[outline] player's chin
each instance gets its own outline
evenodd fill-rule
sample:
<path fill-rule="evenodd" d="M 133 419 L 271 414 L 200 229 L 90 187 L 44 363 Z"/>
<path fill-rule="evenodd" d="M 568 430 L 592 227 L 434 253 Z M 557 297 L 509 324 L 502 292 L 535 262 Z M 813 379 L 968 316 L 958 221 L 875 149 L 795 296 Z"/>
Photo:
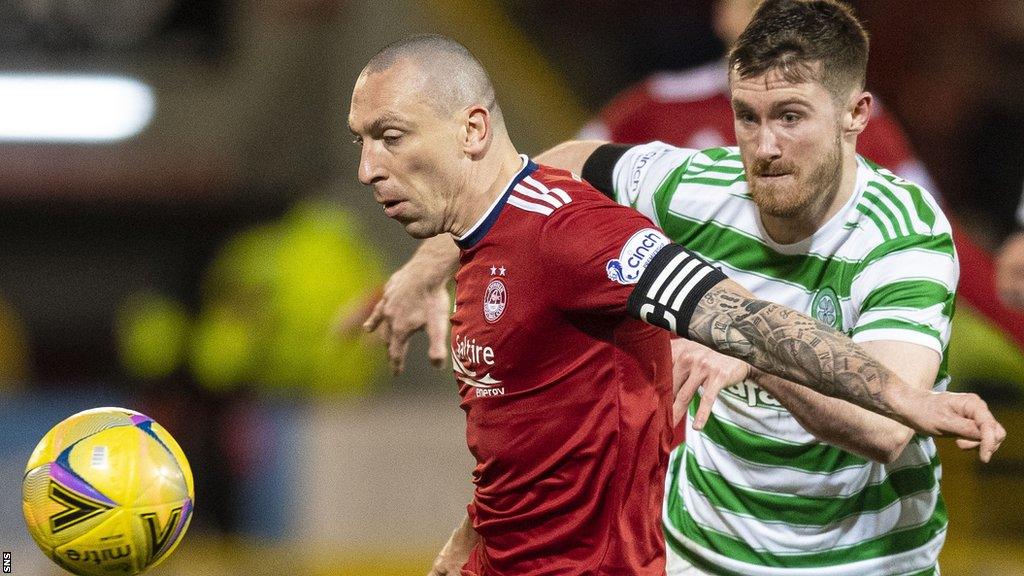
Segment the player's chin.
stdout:
<path fill-rule="evenodd" d="M 438 235 L 441 231 L 435 229 L 434 227 L 427 225 L 421 221 L 415 220 L 403 221 L 405 222 L 400 221 L 409 235 L 417 239 L 426 239 Z"/>

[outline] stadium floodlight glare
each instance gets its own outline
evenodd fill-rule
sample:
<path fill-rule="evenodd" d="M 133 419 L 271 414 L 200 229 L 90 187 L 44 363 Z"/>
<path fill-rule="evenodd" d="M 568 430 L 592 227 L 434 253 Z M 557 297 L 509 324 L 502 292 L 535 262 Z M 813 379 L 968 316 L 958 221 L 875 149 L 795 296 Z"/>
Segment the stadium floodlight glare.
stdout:
<path fill-rule="evenodd" d="M 126 139 L 139 133 L 151 120 L 155 106 L 153 92 L 149 86 L 134 78 L 111 76 L 33 74 L 0 74 L 0 141 L 33 142 L 110 142 Z"/>

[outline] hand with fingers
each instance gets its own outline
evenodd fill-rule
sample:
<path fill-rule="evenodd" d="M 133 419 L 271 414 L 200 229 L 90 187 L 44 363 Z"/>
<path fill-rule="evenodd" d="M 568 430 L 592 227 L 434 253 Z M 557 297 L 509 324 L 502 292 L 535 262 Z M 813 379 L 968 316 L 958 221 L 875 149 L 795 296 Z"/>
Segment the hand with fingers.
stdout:
<path fill-rule="evenodd" d="M 443 368 L 447 358 L 448 346 L 447 338 L 450 307 L 450 297 L 446 285 L 432 285 L 424 281 L 416 271 L 406 266 L 394 273 L 385 285 L 381 297 L 362 326 L 367 332 L 376 333 L 387 345 L 390 365 L 394 374 L 399 374 L 403 371 L 410 337 L 419 330 L 425 329 L 429 342 L 428 357 L 435 368 Z"/>
<path fill-rule="evenodd" d="M 745 362 L 716 352 L 696 342 L 682 338 L 672 339 L 674 401 L 673 406 L 673 426 L 684 418 L 691 400 L 698 388 L 703 387 L 701 401 L 692 427 L 696 430 L 702 429 L 708 418 L 719 391 L 743 381 L 750 376 L 752 368 Z"/>
<path fill-rule="evenodd" d="M 1006 431 L 993 415 L 984 401 L 977 394 L 926 391 L 922 390 L 920 394 L 915 394 L 907 399 L 912 409 L 902 411 L 908 416 L 905 423 L 920 432 L 935 436 L 955 436 L 958 447 L 965 450 L 977 449 L 979 460 L 987 463 L 1006 437 Z"/>

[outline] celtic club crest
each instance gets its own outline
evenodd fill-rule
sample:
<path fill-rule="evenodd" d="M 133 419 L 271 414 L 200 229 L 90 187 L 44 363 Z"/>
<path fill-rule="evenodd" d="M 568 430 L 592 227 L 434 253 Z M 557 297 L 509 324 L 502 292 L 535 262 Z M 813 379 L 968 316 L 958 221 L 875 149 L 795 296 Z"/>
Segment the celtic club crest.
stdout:
<path fill-rule="evenodd" d="M 813 300 L 811 308 L 811 315 L 816 319 L 838 330 L 843 331 L 842 312 L 837 294 L 832 288 L 827 287 L 820 289 Z"/>
<path fill-rule="evenodd" d="M 484 295 L 483 308 L 485 318 L 487 322 L 493 323 L 499 320 L 505 310 L 507 303 L 507 292 L 506 287 L 502 280 L 498 279 L 493 279 L 488 285 Z"/>

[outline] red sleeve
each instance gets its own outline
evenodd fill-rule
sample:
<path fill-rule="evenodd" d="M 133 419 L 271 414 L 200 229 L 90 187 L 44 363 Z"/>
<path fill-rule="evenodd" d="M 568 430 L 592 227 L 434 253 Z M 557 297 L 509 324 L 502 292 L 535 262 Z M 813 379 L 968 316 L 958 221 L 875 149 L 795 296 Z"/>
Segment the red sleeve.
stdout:
<path fill-rule="evenodd" d="M 625 314 L 627 301 L 645 268 L 659 249 L 670 243 L 666 236 L 647 218 L 634 210 L 619 205 L 602 197 L 574 202 L 553 213 L 542 229 L 537 251 L 543 259 L 551 282 L 550 289 L 554 305 L 568 311 L 586 311 L 605 314 Z"/>

